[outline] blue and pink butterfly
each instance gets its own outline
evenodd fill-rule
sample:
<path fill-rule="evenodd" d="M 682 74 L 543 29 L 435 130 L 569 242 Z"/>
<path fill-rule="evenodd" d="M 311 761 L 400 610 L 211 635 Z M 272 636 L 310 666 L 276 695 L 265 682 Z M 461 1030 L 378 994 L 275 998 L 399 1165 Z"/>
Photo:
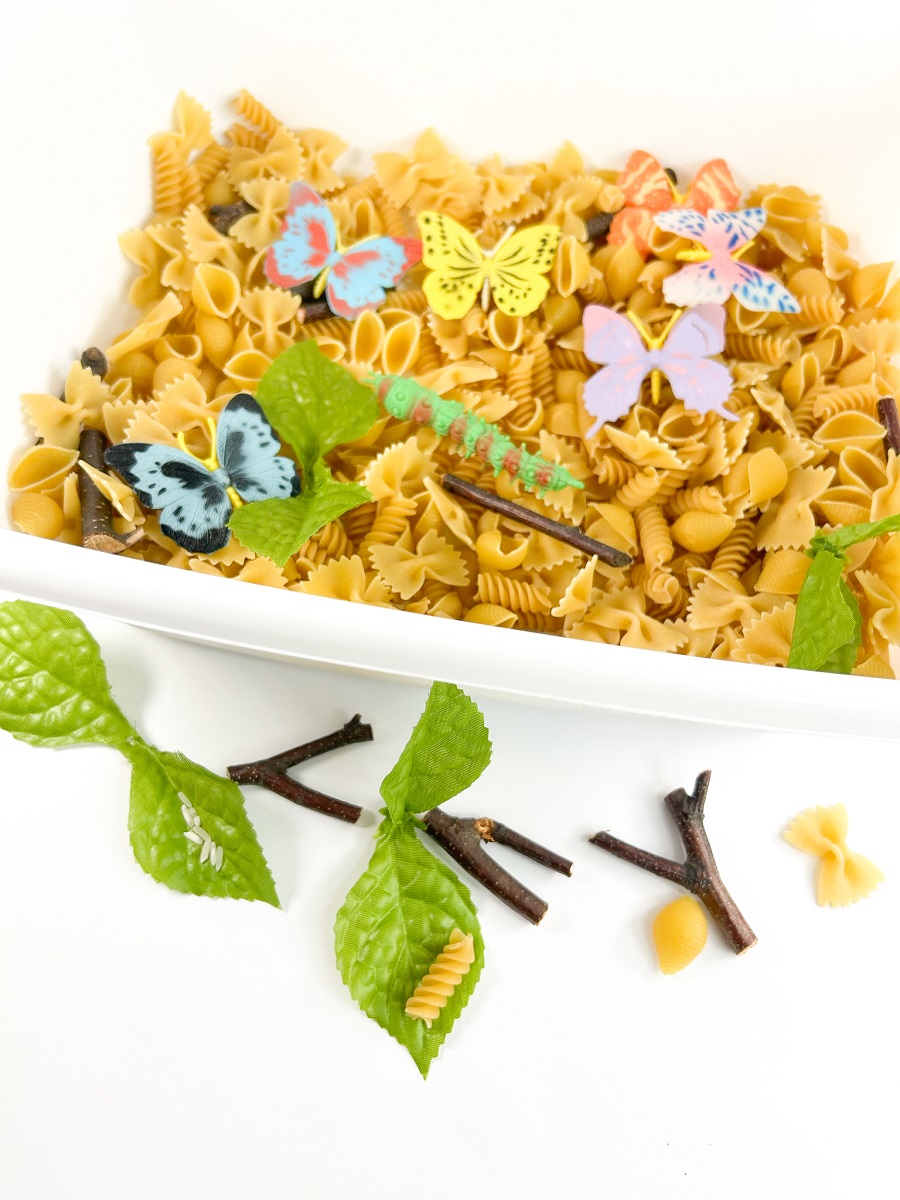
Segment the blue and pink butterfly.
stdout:
<path fill-rule="evenodd" d="M 385 301 L 387 288 L 395 286 L 423 254 L 420 239 L 379 236 L 367 238 L 345 249 L 341 246 L 334 218 L 323 198 L 305 183 L 295 183 L 291 188 L 289 204 L 278 240 L 267 251 L 264 271 L 270 282 L 287 290 L 315 280 L 314 295 L 318 297 L 324 290 L 329 307 L 338 316 L 352 320 L 368 309 L 377 308 Z"/>
<path fill-rule="evenodd" d="M 680 257 L 693 261 L 663 281 L 663 293 L 668 302 L 681 307 L 709 304 L 723 304 L 733 294 L 740 304 L 751 310 L 798 314 L 801 308 L 793 295 L 770 274 L 740 260 L 740 256 L 765 225 L 766 215 L 763 208 L 757 207 L 734 212 L 711 210 L 704 214 L 692 209 L 674 209 L 654 215 L 653 219 L 658 228 L 698 243 L 701 249 L 685 251 Z"/>

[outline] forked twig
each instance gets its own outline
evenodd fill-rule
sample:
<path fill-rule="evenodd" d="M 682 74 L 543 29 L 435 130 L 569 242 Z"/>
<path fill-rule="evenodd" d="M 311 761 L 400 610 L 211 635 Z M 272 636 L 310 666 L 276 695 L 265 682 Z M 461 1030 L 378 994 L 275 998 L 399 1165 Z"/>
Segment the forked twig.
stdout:
<path fill-rule="evenodd" d="M 424 813 L 424 822 L 427 832 L 461 866 L 496 896 L 533 924 L 538 924 L 546 913 L 548 904 L 501 867 L 483 848 L 483 842 L 494 842 L 508 847 L 561 874 L 571 875 L 571 861 L 527 838 L 503 824 L 488 818 L 463 818 L 450 815 L 438 807 Z"/>
<path fill-rule="evenodd" d="M 262 786 L 297 804 L 350 823 L 356 823 L 363 811 L 360 806 L 336 799 L 298 782 L 286 774 L 289 769 L 313 758 L 344 746 L 373 740 L 372 726 L 363 722 L 357 713 L 342 728 L 324 736 L 268 758 L 227 768 L 228 777 L 239 784 L 253 784 Z"/>
<path fill-rule="evenodd" d="M 736 953 L 742 953 L 754 945 L 758 940 L 723 884 L 704 826 L 704 807 L 710 779 L 710 771 L 698 775 L 693 793 L 687 794 L 682 787 L 665 796 L 665 804 L 677 827 L 686 852 L 686 859 L 681 863 L 661 857 L 627 843 L 606 832 L 599 832 L 589 839 L 592 843 L 622 859 L 683 887 L 694 894 L 705 906 Z"/>

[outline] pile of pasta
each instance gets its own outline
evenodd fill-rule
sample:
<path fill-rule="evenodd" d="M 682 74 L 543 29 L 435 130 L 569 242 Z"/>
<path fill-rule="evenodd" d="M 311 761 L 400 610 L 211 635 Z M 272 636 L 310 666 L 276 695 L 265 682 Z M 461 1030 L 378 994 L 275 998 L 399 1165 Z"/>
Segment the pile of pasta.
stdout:
<path fill-rule="evenodd" d="M 582 352 L 582 312 L 588 302 L 633 311 L 656 334 L 672 314 L 661 288 L 686 243 L 657 230 L 646 262 L 634 246 L 587 240 L 586 220 L 623 206 L 614 171 L 589 169 L 577 149 L 566 143 L 551 161 L 508 166 L 496 156 L 472 167 L 428 130 L 407 153 L 376 153 L 373 173 L 361 178 L 335 169 L 347 145 L 332 133 L 287 127 L 246 91 L 234 100 L 238 120 L 216 141 L 209 112 L 186 94 L 177 99 L 175 131 L 151 138 L 155 211 L 148 224 L 121 237 L 122 250 L 138 272 L 128 296 L 141 315 L 107 349 L 110 371 L 102 380 L 75 363 L 62 397 L 26 395 L 24 409 L 39 441 L 10 470 L 15 519 L 24 530 L 80 542 L 77 472 L 85 468 L 115 507 L 117 529 L 145 534 L 127 556 L 206 574 L 472 622 L 678 653 L 784 666 L 788 655 L 797 596 L 810 560 L 803 554 L 814 531 L 900 512 L 900 463 L 884 449 L 875 402 L 899 387 L 900 285 L 890 286 L 891 263 L 859 267 L 845 233 L 822 220 L 819 198 L 794 187 L 760 186 L 743 203 L 764 206 L 768 220 L 748 258 L 786 283 L 802 308 L 798 316 L 754 313 L 728 302 L 725 360 L 733 373 L 732 422 L 684 411 L 664 382 L 658 407 L 645 395 L 624 420 L 587 437 L 591 421 L 579 401 L 584 382 L 597 368 Z M 364 482 L 374 499 L 324 527 L 281 569 L 235 541 L 210 556 L 189 554 L 165 537 L 123 482 L 78 463 L 79 430 L 98 427 L 111 440 L 175 443 L 179 432 L 198 456 L 208 453 L 207 423 L 237 391 L 252 391 L 275 356 L 297 341 L 309 338 L 355 374 L 403 372 L 498 424 L 515 440 L 564 466 L 584 485 L 539 497 L 475 459 L 463 460 L 435 433 L 382 416 L 367 436 L 329 456 L 336 478 Z M 291 182 L 302 179 L 327 198 L 345 245 L 376 233 L 409 236 L 422 209 L 444 211 L 492 245 L 510 225 L 546 220 L 563 228 L 547 299 L 525 319 L 475 307 L 461 320 L 443 320 L 427 309 L 420 264 L 376 312 L 305 323 L 300 299 L 268 284 L 262 267 L 266 249 L 278 237 Z M 900 538 L 854 546 L 846 579 L 863 607 L 863 629 L 856 674 L 892 677 L 888 646 L 900 642 Z M 633 554 L 633 567 L 615 570 L 543 534 L 450 497 L 438 482 L 447 470 Z M 210 222 L 209 207 L 244 200 L 250 207 L 224 234 Z"/>

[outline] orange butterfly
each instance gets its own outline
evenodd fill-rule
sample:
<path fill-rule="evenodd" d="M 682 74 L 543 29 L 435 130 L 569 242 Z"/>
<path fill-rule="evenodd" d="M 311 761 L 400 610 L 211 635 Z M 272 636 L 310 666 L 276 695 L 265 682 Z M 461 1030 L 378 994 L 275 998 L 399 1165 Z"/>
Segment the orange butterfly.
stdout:
<path fill-rule="evenodd" d="M 724 159 L 714 159 L 701 167 L 687 192 L 683 195 L 678 193 L 659 161 L 647 152 L 638 150 L 631 155 L 616 183 L 625 196 L 625 207 L 614 216 L 607 239 L 610 244 L 622 245 L 631 239 L 644 257 L 650 252 L 649 238 L 653 228 L 653 215 L 682 205 L 705 215 L 710 209 L 731 210 L 739 202 L 740 192 Z"/>

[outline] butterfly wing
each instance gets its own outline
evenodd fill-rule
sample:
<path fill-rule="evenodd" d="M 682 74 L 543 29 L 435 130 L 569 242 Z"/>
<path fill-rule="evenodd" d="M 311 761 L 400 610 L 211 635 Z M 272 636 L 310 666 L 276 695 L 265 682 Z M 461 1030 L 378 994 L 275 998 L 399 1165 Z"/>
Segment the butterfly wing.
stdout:
<path fill-rule="evenodd" d="M 731 421 L 738 419 L 724 406 L 733 389 L 731 371 L 719 362 L 708 362 L 709 354 L 721 354 L 725 347 L 725 310 L 719 305 L 706 304 L 690 310 L 677 320 L 660 351 L 660 370 L 665 372 L 674 396 L 695 413 L 716 413 Z"/>
<path fill-rule="evenodd" d="M 642 383 L 649 370 L 649 357 L 640 336 L 632 323 L 621 314 L 600 305 L 589 305 L 584 311 L 584 352 L 592 361 L 607 364 L 584 384 L 582 401 L 585 408 L 596 420 L 586 436 L 593 436 L 604 423 L 614 421 L 626 414 L 638 399 Z"/>
<path fill-rule="evenodd" d="M 162 445 L 146 443 L 124 443 L 107 448 L 104 460 L 130 484 L 143 507 L 160 510 L 160 527 L 163 533 L 189 552 L 209 554 L 224 547 L 231 537 L 227 524 L 233 509 L 225 488 L 205 467 L 183 451 Z"/>
<path fill-rule="evenodd" d="M 725 309 L 717 305 L 702 305 L 685 313 L 673 327 L 660 352 L 660 368 L 666 375 L 673 393 L 688 409 L 702 413 L 713 411 L 730 420 L 737 418 L 724 407 L 733 389 L 732 375 L 722 363 L 708 361 L 708 356 L 721 353 L 724 347 Z"/>
<path fill-rule="evenodd" d="M 706 241 L 708 229 L 708 221 L 705 215 L 693 209 L 679 208 L 655 214 L 652 221 L 661 229 L 687 239 L 706 245 Z"/>
<path fill-rule="evenodd" d="M 482 286 L 486 272 L 486 261 L 482 250 L 471 233 L 447 215 L 431 211 L 424 211 L 416 218 L 422 238 L 422 260 L 430 272 L 424 282 L 423 287 L 430 306 L 437 315 L 446 319 L 458 319 L 465 315 L 473 305 Z"/>
<path fill-rule="evenodd" d="M 647 374 L 647 364 L 636 361 L 629 364 L 616 363 L 603 367 L 587 380 L 583 387 L 582 402 L 587 412 L 597 419 L 584 436 L 591 437 L 606 423 L 615 421 L 629 412 L 638 399 L 643 381 Z"/>
<path fill-rule="evenodd" d="M 694 358 L 707 357 L 724 352 L 725 343 L 725 310 L 721 306 L 713 304 L 703 304 L 684 313 L 675 324 L 668 335 L 663 347 L 663 353 L 686 355 Z"/>
<path fill-rule="evenodd" d="M 654 212 L 662 211 L 672 206 L 673 198 L 671 184 L 664 168 L 654 156 L 645 151 L 637 150 L 631 154 L 617 180 L 617 185 L 622 192 L 628 205 L 646 208 Z"/>
<path fill-rule="evenodd" d="M 710 260 L 686 265 L 676 273 L 665 278 L 663 282 L 663 293 L 667 302 L 678 307 L 686 307 L 724 304 L 730 295 L 733 281 L 733 269 L 740 265 L 725 256 L 724 261 Z"/>
<path fill-rule="evenodd" d="M 330 309 L 339 316 L 352 320 L 367 309 L 376 308 L 385 301 L 385 288 L 395 285 L 412 265 L 421 258 L 423 244 L 417 239 L 397 239 L 390 237 L 373 237 L 355 244 L 333 265 L 329 274 L 326 294 Z"/>
<path fill-rule="evenodd" d="M 625 363 L 646 355 L 646 350 L 637 329 L 627 317 L 604 306 L 595 304 L 586 306 L 583 316 L 584 338 L 584 353 L 591 361 L 603 364 Z"/>
<path fill-rule="evenodd" d="M 269 281 L 277 286 L 288 289 L 312 280 L 324 270 L 329 256 L 336 250 L 337 238 L 334 219 L 326 203 L 318 193 L 304 183 L 295 183 L 291 188 L 289 205 L 281 228 L 280 237 L 267 251 L 265 262 L 265 274 Z"/>
<path fill-rule="evenodd" d="M 673 393 L 683 403 L 685 408 L 703 414 L 712 411 L 729 420 L 737 420 L 736 416 L 724 407 L 732 392 L 733 382 L 731 374 L 727 367 L 718 362 L 681 355 L 673 355 L 663 368 Z"/>
<path fill-rule="evenodd" d="M 630 156 L 618 178 L 617 185 L 625 197 L 625 207 L 613 217 L 607 237 L 609 244 L 620 245 L 632 240 L 642 256 L 649 252 L 649 238 L 652 231 L 652 214 L 668 209 L 673 203 L 672 187 L 665 170 L 656 158 L 645 151 L 637 150 Z"/>
<path fill-rule="evenodd" d="M 737 278 L 732 287 L 733 294 L 744 307 L 754 311 L 773 311 L 795 314 L 800 313 L 800 306 L 795 297 L 780 283 L 769 274 L 742 261 L 735 264 Z"/>
<path fill-rule="evenodd" d="M 541 224 L 518 230 L 502 244 L 487 265 L 487 272 L 493 297 L 498 308 L 507 315 L 516 316 L 529 315 L 540 305 L 549 290 L 549 281 L 545 276 L 552 266 L 561 232 L 557 225 Z"/>
<path fill-rule="evenodd" d="M 219 461 L 241 498 L 247 502 L 273 498 L 289 498 L 300 493 L 301 483 L 295 462 L 279 454 L 280 442 L 255 399 L 247 393 L 240 393 L 231 399 L 222 411 L 217 428 L 217 450 Z"/>
<path fill-rule="evenodd" d="M 700 168 L 684 200 L 689 207 L 705 214 L 711 209 L 721 210 L 732 209 L 738 204 L 740 192 L 726 163 L 720 158 L 708 162 Z"/>

